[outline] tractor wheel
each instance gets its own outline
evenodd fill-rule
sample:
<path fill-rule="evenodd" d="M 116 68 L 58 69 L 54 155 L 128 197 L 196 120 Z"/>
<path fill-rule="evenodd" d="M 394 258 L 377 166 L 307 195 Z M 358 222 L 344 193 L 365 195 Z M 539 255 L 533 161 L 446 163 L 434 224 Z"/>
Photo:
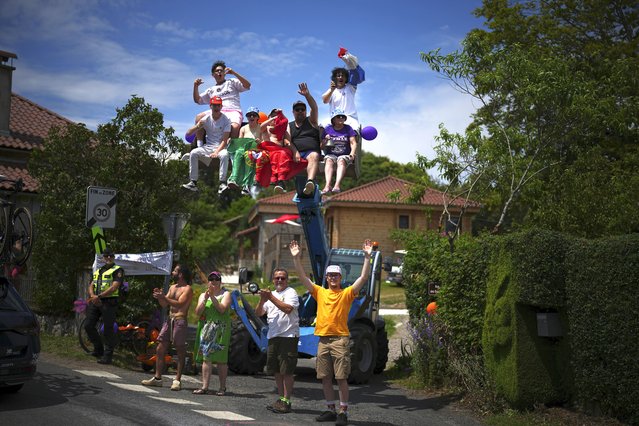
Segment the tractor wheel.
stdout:
<path fill-rule="evenodd" d="M 377 352 L 376 361 L 374 371 L 375 374 L 380 374 L 385 370 L 388 359 L 389 347 L 389 343 L 387 333 L 385 329 L 385 322 L 382 320 L 378 321 L 376 334 Z"/>
<path fill-rule="evenodd" d="M 351 372 L 347 382 L 353 384 L 363 384 L 368 382 L 373 373 L 376 363 L 377 343 L 370 328 L 362 324 L 356 324 L 350 329 L 351 337 L 350 341 L 351 363 Z"/>
<path fill-rule="evenodd" d="M 262 353 L 258 345 L 253 340 L 249 332 L 240 320 L 235 320 L 232 324 L 232 330 L 228 360 L 228 365 L 231 371 L 237 374 L 252 375 L 262 372 L 266 363 L 266 353 Z"/>

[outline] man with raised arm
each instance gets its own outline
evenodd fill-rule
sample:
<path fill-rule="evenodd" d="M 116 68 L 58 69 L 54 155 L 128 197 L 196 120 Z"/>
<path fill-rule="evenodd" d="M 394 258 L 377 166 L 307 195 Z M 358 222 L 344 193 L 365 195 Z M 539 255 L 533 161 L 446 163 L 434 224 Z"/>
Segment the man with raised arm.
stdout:
<path fill-rule="evenodd" d="M 154 377 L 147 380 L 142 380 L 142 385 L 162 387 L 162 373 L 165 368 L 165 356 L 169 349 L 172 341 L 177 352 L 178 359 L 176 376 L 172 383 L 171 390 L 177 391 L 181 390 L 181 378 L 185 363 L 188 326 L 188 313 L 193 296 L 193 291 L 191 287 L 191 272 L 186 266 L 176 265 L 171 274 L 176 283 L 171 285 L 166 295 L 160 288 L 153 288 L 153 296 L 163 308 L 169 306 L 169 316 L 164 323 L 157 339 L 158 343 L 156 355 L 156 368 Z M 172 328 L 172 335 L 169 334 Z"/>
<path fill-rule="evenodd" d="M 320 336 L 316 361 L 317 378 L 321 380 L 328 409 L 315 419 L 319 422 L 334 421 L 336 425 L 344 425 L 348 424 L 347 415 L 349 392 L 347 379 L 350 373 L 350 361 L 348 315 L 352 304 L 363 285 L 367 282 L 370 271 L 370 261 L 372 250 L 372 242 L 367 239 L 363 243 L 364 262 L 361 274 L 351 286 L 341 289 L 342 272 L 339 265 L 329 265 L 326 269 L 328 289 L 313 283 L 305 273 L 300 257 L 300 249 L 298 241 L 292 241 L 289 247 L 294 260 L 295 269 L 301 282 L 318 303 L 315 331 L 315 335 Z M 335 397 L 332 378 L 335 377 L 339 388 L 340 406 L 337 413 Z"/>

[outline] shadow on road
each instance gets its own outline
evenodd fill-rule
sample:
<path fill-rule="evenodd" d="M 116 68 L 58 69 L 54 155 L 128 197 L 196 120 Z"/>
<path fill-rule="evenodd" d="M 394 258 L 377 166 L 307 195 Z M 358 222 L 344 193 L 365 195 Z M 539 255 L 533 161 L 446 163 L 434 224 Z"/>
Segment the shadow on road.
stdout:
<path fill-rule="evenodd" d="M 24 409 L 28 409 L 41 408 L 63 404 L 67 402 L 68 398 L 80 395 L 95 395 L 103 391 L 99 388 L 85 384 L 84 379 L 79 376 L 74 376 L 63 374 L 45 374 L 37 373 L 35 377 L 32 381 L 26 383 L 20 393 L 3 395 L 0 401 L 0 412 L 5 411 L 14 411 Z"/>

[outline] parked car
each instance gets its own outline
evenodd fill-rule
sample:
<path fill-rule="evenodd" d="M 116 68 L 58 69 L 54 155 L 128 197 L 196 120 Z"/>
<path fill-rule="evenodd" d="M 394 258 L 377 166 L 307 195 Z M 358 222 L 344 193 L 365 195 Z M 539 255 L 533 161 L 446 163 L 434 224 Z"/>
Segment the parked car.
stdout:
<path fill-rule="evenodd" d="M 384 269 L 387 273 L 386 283 L 394 283 L 399 286 L 403 286 L 403 279 L 402 275 L 404 258 L 407 252 L 406 250 L 395 250 L 395 259 L 387 258 L 384 263 Z"/>
<path fill-rule="evenodd" d="M 0 276 L 0 392 L 18 392 L 28 380 L 32 379 L 35 374 L 40 350 L 40 327 L 36 317 L 7 278 Z"/>

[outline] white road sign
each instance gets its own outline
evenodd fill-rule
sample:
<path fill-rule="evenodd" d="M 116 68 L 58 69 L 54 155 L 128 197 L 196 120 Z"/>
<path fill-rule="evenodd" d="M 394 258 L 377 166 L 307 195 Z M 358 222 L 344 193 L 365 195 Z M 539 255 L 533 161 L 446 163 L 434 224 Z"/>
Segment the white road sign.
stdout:
<path fill-rule="evenodd" d="M 99 226 L 103 228 L 115 228 L 116 207 L 117 199 L 117 189 L 90 186 L 87 188 L 86 217 L 86 223 L 88 227 Z"/>

